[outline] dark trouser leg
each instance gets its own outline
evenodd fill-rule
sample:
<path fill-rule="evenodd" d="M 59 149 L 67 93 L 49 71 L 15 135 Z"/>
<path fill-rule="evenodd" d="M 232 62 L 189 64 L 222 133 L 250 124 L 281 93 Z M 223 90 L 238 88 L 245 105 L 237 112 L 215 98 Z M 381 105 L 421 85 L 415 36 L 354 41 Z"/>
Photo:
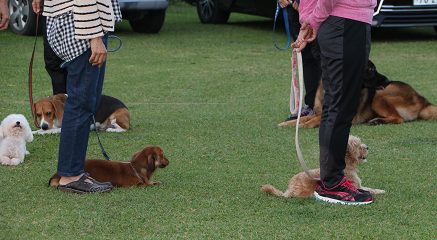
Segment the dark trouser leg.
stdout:
<path fill-rule="evenodd" d="M 43 29 L 43 36 L 44 56 L 45 66 L 46 70 L 51 78 L 52 82 L 53 92 L 54 95 L 61 93 L 67 93 L 66 89 L 67 73 L 66 67 L 63 69 L 59 67 L 63 60 L 58 57 L 54 52 L 50 46 L 47 39 L 46 17 L 42 17 L 43 25 L 42 23 Z"/>
<path fill-rule="evenodd" d="M 367 24 L 360 22 L 342 18 L 331 16 L 321 25 L 319 30 L 318 39 L 321 51 L 321 60 L 323 84 L 326 93 L 324 97 L 322 118 L 319 132 L 320 160 L 321 178 L 326 187 L 332 187 L 339 183 L 344 176 L 345 161 L 344 160 L 347 146 L 351 123 L 357 111 L 364 74 L 366 59 L 366 36 Z"/>
<path fill-rule="evenodd" d="M 89 48 L 86 52 L 68 63 L 67 68 L 69 72 L 67 85 L 68 95 L 65 104 L 59 148 L 58 168 L 57 173 L 61 176 L 77 176 L 84 173 L 84 167 L 87 148 L 90 130 L 90 118 L 96 111 L 99 104 L 105 72 L 106 62 L 100 68 L 89 63 L 89 59 L 91 56 L 91 51 Z M 101 38 L 106 46 L 108 34 Z"/>

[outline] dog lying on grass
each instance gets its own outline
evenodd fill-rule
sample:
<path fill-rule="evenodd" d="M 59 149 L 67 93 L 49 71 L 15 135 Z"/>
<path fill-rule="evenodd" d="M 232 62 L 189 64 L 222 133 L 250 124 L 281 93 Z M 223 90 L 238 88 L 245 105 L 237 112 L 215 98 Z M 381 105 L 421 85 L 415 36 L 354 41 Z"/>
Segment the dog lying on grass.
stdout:
<path fill-rule="evenodd" d="M 373 194 L 382 194 L 386 192 L 384 190 L 368 188 L 361 185 L 361 179 L 357 176 L 358 171 L 357 164 L 366 162 L 366 158 L 368 153 L 368 147 L 364 144 L 362 144 L 360 139 L 357 137 L 351 135 L 350 134 L 345 158 L 346 166 L 344 170 L 345 175 L 348 180 L 353 181 L 352 185 L 358 189 L 362 189 L 368 191 Z M 304 171 L 300 173 L 295 175 L 291 178 L 289 182 L 287 191 L 284 193 L 276 188 L 269 184 L 265 185 L 261 188 L 261 191 L 273 194 L 277 196 L 290 197 L 312 197 L 317 185 L 317 181 L 308 177 Z M 313 169 L 309 171 L 314 178 L 320 178 L 320 169 Z"/>
<path fill-rule="evenodd" d="M 378 73 L 374 64 L 369 60 L 367 65 L 365 78 L 357 114 L 351 123 L 356 124 L 369 123 L 369 125 L 390 124 L 397 124 L 420 119 L 433 120 L 437 120 L 437 106 L 433 105 L 429 101 L 419 94 L 409 85 L 403 82 L 397 81 L 391 81 L 383 75 Z M 320 126 L 322 111 L 322 105 L 325 92 L 321 84 L 319 84 L 315 100 L 315 115 L 305 116 L 300 119 L 299 127 L 303 127 L 314 128 Z M 282 122 L 277 126 L 296 126 L 297 120 Z"/>
<path fill-rule="evenodd" d="M 100 182 L 111 182 L 113 186 L 121 187 L 125 187 L 138 186 L 136 187 L 162 184 L 160 182 L 154 182 L 151 180 L 154 173 L 158 168 L 164 168 L 169 164 L 169 160 L 165 157 L 162 148 L 155 146 L 149 146 L 140 151 L 135 152 L 130 162 L 125 162 L 111 161 L 99 159 L 86 159 L 84 167 L 85 172 L 89 173 L 91 177 Z M 54 174 L 49 181 L 49 186 L 58 186 L 61 176 Z"/>
<path fill-rule="evenodd" d="M 130 113 L 125 104 L 118 99 L 107 95 L 102 95 L 98 109 L 95 115 L 95 119 L 98 130 L 112 132 L 123 132 L 130 128 Z M 47 134 L 60 133 L 61 131 L 64 109 L 64 105 L 67 98 L 67 94 L 58 94 L 41 99 L 34 103 L 34 121 L 40 120 L 41 129 L 33 132 L 39 134 Z M 93 131 L 94 125 L 92 121 L 90 121 L 90 126 Z"/>

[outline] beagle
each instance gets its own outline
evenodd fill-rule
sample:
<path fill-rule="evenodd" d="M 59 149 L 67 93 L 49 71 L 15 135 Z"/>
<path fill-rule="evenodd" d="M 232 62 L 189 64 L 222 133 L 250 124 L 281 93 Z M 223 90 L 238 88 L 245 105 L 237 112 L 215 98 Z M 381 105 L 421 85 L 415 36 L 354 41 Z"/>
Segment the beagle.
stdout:
<path fill-rule="evenodd" d="M 98 109 L 94 116 L 95 116 L 96 125 L 98 130 L 105 130 L 109 132 L 123 132 L 130 128 L 130 113 L 125 104 L 118 99 L 106 95 L 102 95 Z M 34 103 L 34 120 L 40 119 L 40 125 L 41 129 L 33 132 L 40 134 L 57 133 L 61 133 L 62 122 L 65 102 L 67 98 L 67 94 L 57 94 L 40 100 Z M 94 125 L 91 121 L 91 129 L 94 129 Z"/>
<path fill-rule="evenodd" d="M 147 146 L 143 150 L 135 152 L 130 162 L 125 162 L 111 161 L 99 159 L 86 159 L 84 167 L 85 172 L 89 173 L 91 177 L 100 182 L 111 182 L 113 186 L 122 187 L 159 185 L 162 182 L 154 182 L 151 180 L 154 172 L 159 168 L 164 168 L 169 164 L 169 160 L 165 157 L 162 149 L 157 146 Z M 49 181 L 48 186 L 58 186 L 61 176 L 54 174 Z"/>

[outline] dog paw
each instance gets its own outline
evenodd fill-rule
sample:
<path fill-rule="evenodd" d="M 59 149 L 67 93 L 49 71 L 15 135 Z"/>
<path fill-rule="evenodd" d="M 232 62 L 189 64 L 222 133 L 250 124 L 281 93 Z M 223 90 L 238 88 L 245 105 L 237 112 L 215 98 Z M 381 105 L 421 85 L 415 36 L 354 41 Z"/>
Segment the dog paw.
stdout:
<path fill-rule="evenodd" d="M 53 129 L 49 129 L 47 130 L 40 129 L 36 131 L 32 131 L 32 134 L 37 134 L 41 135 L 48 134 L 54 134 L 59 133 L 61 132 L 61 128 L 57 128 Z"/>
<path fill-rule="evenodd" d="M 16 158 L 11 159 L 7 157 L 2 157 L 0 160 L 0 161 L 2 165 L 11 166 L 17 165 L 20 163 L 18 162 L 17 164 L 16 159 Z"/>
<path fill-rule="evenodd" d="M 369 120 L 369 125 L 374 126 L 383 124 L 383 123 L 382 119 L 377 118 L 375 119 L 374 119 L 370 121 Z"/>
<path fill-rule="evenodd" d="M 105 130 L 108 132 L 124 132 L 127 130 L 120 128 L 109 128 Z"/>
<path fill-rule="evenodd" d="M 158 181 L 157 182 L 153 182 L 152 185 L 161 185 L 162 183 Z"/>
<path fill-rule="evenodd" d="M 278 127 L 282 127 L 294 125 L 292 122 L 294 121 L 285 121 L 287 122 L 283 122 L 279 124 L 278 123 Z"/>

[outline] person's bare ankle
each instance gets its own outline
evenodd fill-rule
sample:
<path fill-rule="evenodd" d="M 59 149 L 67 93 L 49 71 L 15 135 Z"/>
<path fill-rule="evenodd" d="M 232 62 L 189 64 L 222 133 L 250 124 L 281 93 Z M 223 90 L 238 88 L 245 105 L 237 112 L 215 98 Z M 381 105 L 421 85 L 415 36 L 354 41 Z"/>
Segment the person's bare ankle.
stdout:
<path fill-rule="evenodd" d="M 64 176 L 61 176 L 61 178 L 59 182 L 60 185 L 65 185 L 71 182 L 79 180 L 83 175 L 82 173 L 81 175 L 68 177 Z M 88 179 L 87 179 L 84 181 L 91 183 L 93 183 Z"/>

